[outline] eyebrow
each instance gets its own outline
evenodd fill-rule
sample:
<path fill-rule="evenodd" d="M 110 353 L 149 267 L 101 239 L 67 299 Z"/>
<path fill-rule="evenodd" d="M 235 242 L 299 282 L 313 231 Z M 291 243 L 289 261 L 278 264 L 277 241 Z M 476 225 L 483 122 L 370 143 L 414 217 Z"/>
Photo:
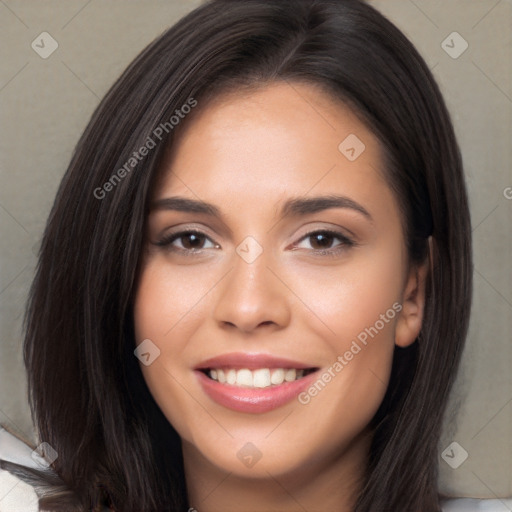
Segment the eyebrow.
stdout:
<path fill-rule="evenodd" d="M 326 195 L 328 196 L 307 197 L 299 197 L 288 199 L 284 204 L 281 210 L 281 217 L 302 216 L 319 212 L 332 208 L 341 208 L 350 209 L 360 213 L 373 223 L 373 219 L 369 212 L 360 204 L 353 200 L 345 196 L 335 195 Z M 159 210 L 173 210 L 188 213 L 197 213 L 209 215 L 215 217 L 222 218 L 221 210 L 216 206 L 210 203 L 193 199 L 176 196 L 161 199 L 153 202 L 150 207 L 150 211 Z"/>

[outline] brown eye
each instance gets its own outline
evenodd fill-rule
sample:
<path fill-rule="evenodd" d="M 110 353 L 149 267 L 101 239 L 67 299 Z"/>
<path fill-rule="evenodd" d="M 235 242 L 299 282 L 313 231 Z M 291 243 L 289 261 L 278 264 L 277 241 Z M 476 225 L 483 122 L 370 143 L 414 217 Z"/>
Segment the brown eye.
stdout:
<path fill-rule="evenodd" d="M 312 243 L 313 248 L 318 249 L 326 249 L 330 248 L 335 237 L 330 234 L 316 233 L 318 234 L 309 235 L 310 240 L 314 243 Z"/>
<path fill-rule="evenodd" d="M 176 239 L 182 240 L 182 246 L 186 249 L 201 249 L 206 237 L 202 235 L 191 232 L 191 233 L 182 234 L 181 236 Z"/>
<path fill-rule="evenodd" d="M 166 236 L 154 244 L 163 247 L 168 247 L 172 250 L 187 252 L 194 252 L 209 248 L 219 248 L 218 244 L 214 244 L 205 234 L 199 231 L 189 230 L 171 234 Z M 205 247 L 205 242 L 211 242 L 211 247 Z M 174 243 L 179 240 L 180 246 Z"/>
<path fill-rule="evenodd" d="M 310 245 L 313 249 L 313 253 L 336 255 L 340 252 L 356 245 L 355 242 L 340 232 L 328 230 L 316 230 L 318 231 L 311 232 L 305 235 L 300 241 L 301 243 L 304 241 L 308 241 Z M 340 242 L 333 246 L 336 240 Z M 297 247 L 302 248 L 299 244 Z"/>

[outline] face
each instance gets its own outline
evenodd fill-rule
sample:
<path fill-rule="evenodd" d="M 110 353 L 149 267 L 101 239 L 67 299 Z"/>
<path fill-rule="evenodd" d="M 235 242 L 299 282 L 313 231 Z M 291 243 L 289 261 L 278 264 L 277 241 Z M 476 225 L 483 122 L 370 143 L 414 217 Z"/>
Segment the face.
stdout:
<path fill-rule="evenodd" d="M 141 368 L 152 396 L 182 438 L 186 464 L 193 460 L 241 476 L 262 477 L 327 466 L 355 448 L 386 393 L 395 343 L 404 347 L 414 341 L 422 324 L 422 275 L 409 265 L 397 202 L 384 177 L 380 143 L 348 108 L 313 85 L 274 83 L 254 92 L 223 95 L 203 107 L 184 127 L 164 163 L 162 176 L 156 187 L 147 224 L 147 244 L 137 290 L 134 312 L 137 341 L 151 354 Z"/>

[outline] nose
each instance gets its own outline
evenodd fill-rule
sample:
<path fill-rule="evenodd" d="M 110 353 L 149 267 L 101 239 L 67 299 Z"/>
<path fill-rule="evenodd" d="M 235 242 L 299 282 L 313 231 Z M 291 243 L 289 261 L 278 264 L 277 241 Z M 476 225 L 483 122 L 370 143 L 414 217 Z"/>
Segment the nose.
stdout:
<path fill-rule="evenodd" d="M 245 333 L 253 332 L 257 329 L 272 330 L 278 330 L 284 328 L 290 321 L 291 312 L 290 307 L 290 298 L 291 292 L 280 278 L 271 261 L 271 251 L 264 251 L 252 262 L 247 261 L 237 253 L 233 253 L 233 266 L 221 286 L 214 308 L 214 317 L 219 326 L 224 329 L 236 329 Z"/>

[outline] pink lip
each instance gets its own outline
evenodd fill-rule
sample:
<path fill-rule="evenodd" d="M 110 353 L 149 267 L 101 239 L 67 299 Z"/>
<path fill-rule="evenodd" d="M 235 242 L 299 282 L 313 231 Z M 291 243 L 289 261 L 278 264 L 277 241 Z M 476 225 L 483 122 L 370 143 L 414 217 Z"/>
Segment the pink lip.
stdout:
<path fill-rule="evenodd" d="M 218 404 L 235 411 L 251 413 L 262 413 L 270 411 L 279 407 L 289 402 L 310 385 L 316 377 L 316 372 L 310 374 L 296 381 L 284 383 L 280 385 L 266 388 L 244 388 L 226 384 L 222 384 L 217 381 L 211 379 L 200 371 L 196 371 L 200 384 L 207 395 Z"/>
<path fill-rule="evenodd" d="M 194 369 L 223 368 L 246 368 L 252 370 L 263 368 L 289 368 L 302 369 L 313 368 L 314 366 L 287 359 L 264 354 L 230 353 L 205 360 Z"/>
<path fill-rule="evenodd" d="M 313 372 L 298 380 L 291 382 L 286 382 L 280 385 L 263 388 L 246 388 L 220 383 L 208 377 L 202 370 L 209 368 L 246 368 L 254 370 L 260 368 L 289 368 L 304 369 L 313 367 L 297 362 L 267 355 L 255 354 L 246 354 L 232 353 L 206 360 L 197 367 L 195 372 L 204 391 L 213 401 L 229 409 L 240 412 L 253 413 L 264 413 L 280 407 L 294 399 L 297 395 L 312 384 L 317 372 Z"/>

